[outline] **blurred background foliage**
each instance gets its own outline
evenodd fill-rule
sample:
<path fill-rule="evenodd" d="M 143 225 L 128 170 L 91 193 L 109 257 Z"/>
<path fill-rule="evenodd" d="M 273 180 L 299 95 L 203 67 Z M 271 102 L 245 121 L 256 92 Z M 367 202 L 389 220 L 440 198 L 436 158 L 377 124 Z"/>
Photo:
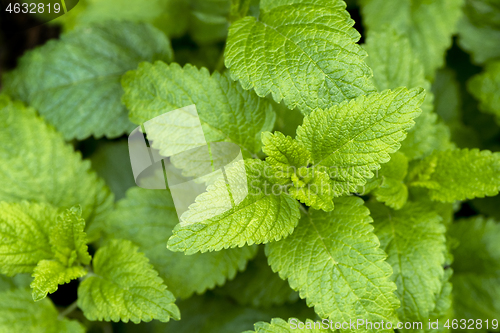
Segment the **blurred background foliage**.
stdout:
<path fill-rule="evenodd" d="M 174 61 L 182 65 L 190 63 L 198 67 L 206 67 L 211 71 L 224 69 L 223 52 L 228 29 L 231 0 L 80 0 L 76 7 L 66 14 L 46 24 L 41 24 L 44 18 L 28 15 L 9 16 L 2 13 L 0 19 L 0 75 L 16 66 L 18 58 L 25 52 L 45 43 L 50 39 L 57 39 L 62 32 L 70 31 L 79 25 L 108 20 L 124 20 L 150 23 L 170 37 L 175 56 Z M 486 63 L 500 59 L 500 2 L 496 0 L 467 0 L 451 47 L 447 52 L 445 66 L 438 71 L 432 84 L 436 112 L 451 131 L 452 139 L 460 149 L 477 147 L 483 150 L 500 151 L 500 123 L 494 115 L 483 110 L 469 88 L 471 78 L 482 72 Z M 267 265 L 262 265 L 263 256 L 261 252 L 249 264 L 254 270 L 264 270 L 265 279 L 258 279 L 245 272 L 238 274 L 232 282 L 201 295 L 197 295 L 178 302 L 184 320 L 167 324 L 155 322 L 137 325 L 120 323 L 94 323 L 89 332 L 111 331 L 111 326 L 115 332 L 139 332 L 214 333 L 237 332 L 252 328 L 253 323 L 281 316 L 303 318 L 315 318 L 314 312 L 290 290 L 279 294 L 270 304 L 261 304 L 262 298 L 256 290 L 287 289 L 287 283 L 272 273 Z M 84 158 L 88 158 L 99 175 L 104 178 L 118 200 L 124 198 L 126 190 L 134 185 L 128 154 L 126 136 L 111 140 L 89 138 L 82 141 L 73 140 L 74 147 L 81 152 Z M 456 218 L 480 214 L 500 219 L 500 196 L 465 201 L 455 214 Z M 275 129 L 294 136 L 294 128 L 302 122 L 302 116 L 298 110 L 291 111 L 282 105 L 276 105 L 277 117 Z M 77 280 L 61 287 L 51 298 L 57 306 L 66 306 L 76 299 Z M 347 8 L 355 22 L 355 27 L 364 37 L 364 29 L 359 7 L 355 0 L 347 0 Z M 249 13 L 258 17 L 258 0 L 252 0 Z M 14 283 L 23 286 L 29 280 L 21 276 Z M 234 288 L 249 295 L 235 298 Z M 72 315 L 86 322 L 81 313 L 76 312 Z"/>

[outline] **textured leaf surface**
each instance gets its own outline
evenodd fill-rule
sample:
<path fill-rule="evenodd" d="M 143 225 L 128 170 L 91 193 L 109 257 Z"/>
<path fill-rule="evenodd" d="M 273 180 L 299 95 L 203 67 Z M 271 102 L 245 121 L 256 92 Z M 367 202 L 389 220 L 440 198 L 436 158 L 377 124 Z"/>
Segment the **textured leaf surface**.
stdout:
<path fill-rule="evenodd" d="M 127 73 L 123 78 L 122 82 L 125 92 L 123 100 L 130 111 L 130 119 L 135 123 L 140 124 L 170 111 L 183 107 L 195 104 L 205 137 L 207 142 L 228 141 L 235 143 L 253 152 L 260 150 L 260 136 L 262 131 L 271 130 L 275 120 L 275 114 L 270 103 L 263 99 L 258 98 L 253 92 L 245 91 L 226 74 L 215 73 L 211 75 L 206 68 L 199 69 L 188 64 L 183 68 L 174 63 L 170 65 L 160 62 L 154 64 L 142 63 L 137 70 Z M 184 143 L 186 136 L 192 134 L 191 130 L 169 124 L 161 124 L 156 132 L 148 131 L 148 138 L 153 139 L 153 147 L 159 149 L 162 155 L 168 156 L 179 151 L 172 151 L 172 143 L 177 137 Z"/>
<path fill-rule="evenodd" d="M 85 276 L 87 274 L 87 270 L 81 266 L 77 266 L 67 267 L 57 260 L 43 260 L 38 263 L 33 272 L 34 279 L 30 286 L 33 288 L 32 296 L 35 301 L 39 301 L 46 297 L 48 293 L 53 293 L 58 289 L 58 285 L 68 283 L 72 280 Z"/>
<path fill-rule="evenodd" d="M 269 266 L 263 251 L 260 251 L 255 259 L 249 262 L 248 266 L 244 272 L 238 274 L 234 280 L 228 282 L 221 288 L 215 290 L 217 294 L 226 295 L 231 297 L 236 300 L 239 304 L 252 306 L 256 308 L 268 308 L 272 306 L 281 305 L 287 302 L 292 303 L 298 300 L 299 296 L 297 292 L 293 291 L 285 280 L 281 279 L 278 274 L 274 273 Z"/>
<path fill-rule="evenodd" d="M 231 209 L 227 209 L 221 197 L 227 190 L 225 179 L 220 178 L 203 193 L 196 198 L 196 202 L 180 217 L 186 221 L 176 226 L 168 243 L 169 250 L 178 251 L 183 251 L 187 254 L 210 251 L 239 246 L 265 243 L 285 237 L 293 231 L 300 217 L 299 204 L 280 188 L 272 190 L 274 184 L 271 178 L 266 177 L 266 163 L 259 160 L 246 160 L 244 164 L 240 162 L 225 170 L 230 184 L 238 183 L 247 188 L 248 193 L 239 204 L 234 205 Z M 247 179 L 241 179 L 241 169 L 245 167 Z"/>
<path fill-rule="evenodd" d="M 426 205 L 409 202 L 400 210 L 393 210 L 380 204 L 369 205 L 374 222 L 375 232 L 381 243 L 381 247 L 388 255 L 387 261 L 391 264 L 394 272 L 391 278 L 397 285 L 396 293 L 402 305 L 397 311 L 399 320 L 403 322 L 418 322 L 427 323 L 431 313 L 436 306 L 436 298 L 441 290 L 444 273 L 443 266 L 445 262 L 445 228 L 438 213 L 429 209 Z"/>
<path fill-rule="evenodd" d="M 380 186 L 374 190 L 375 198 L 379 201 L 384 203 L 391 208 L 398 209 L 402 208 L 406 202 L 408 197 L 408 189 L 404 182 L 403 182 L 406 176 L 408 168 L 408 160 L 404 154 L 397 152 L 392 155 L 390 161 L 382 166 L 378 174 L 380 178 Z"/>
<path fill-rule="evenodd" d="M 72 207 L 58 216 L 55 223 L 51 228 L 49 238 L 55 256 L 61 263 L 69 266 L 78 263 L 85 265 L 90 265 L 91 257 L 88 252 L 87 237 L 84 231 L 85 225 L 85 221 L 81 216 L 82 212 L 80 207 Z"/>
<path fill-rule="evenodd" d="M 500 225 L 493 220 L 480 217 L 472 217 L 451 225 L 449 234 L 461 243 L 453 252 L 454 259 L 453 268 L 455 272 L 452 278 L 455 316 L 458 318 L 487 320 L 498 319 L 500 314 L 500 244 L 498 240 L 500 236 Z M 484 324 L 482 328 L 474 331 L 487 332 Z"/>
<path fill-rule="evenodd" d="M 222 285 L 228 279 L 233 279 L 238 270 L 244 270 L 247 260 L 254 256 L 256 251 L 256 247 L 247 247 L 223 250 L 215 252 L 186 256 L 182 253 L 172 252 L 166 248 L 167 241 L 172 234 L 172 230 L 178 222 L 173 201 L 169 191 L 155 191 L 134 187 L 127 192 L 127 198 L 119 202 L 116 210 L 108 217 L 106 231 L 110 237 L 128 239 L 136 243 L 149 259 L 174 295 L 183 298 L 189 298 L 194 292 L 202 293 L 207 289 L 211 289 L 218 285 Z"/>
<path fill-rule="evenodd" d="M 12 203 L 0 202 L 0 273 L 11 276 L 20 273 L 31 273 L 39 261 L 45 259 L 49 259 L 53 256 L 49 240 L 50 226 L 56 219 L 58 211 L 50 205 L 24 202 L 20 203 Z"/>
<path fill-rule="evenodd" d="M 500 96 L 499 92 L 500 90 L 500 61 L 496 61 L 488 64 L 482 73 L 473 77 L 468 83 L 468 88 L 475 98 L 479 100 L 479 106 L 482 111 L 494 114 L 496 117 L 498 123 L 500 123 Z"/>
<path fill-rule="evenodd" d="M 230 28 L 225 53 L 225 64 L 230 70 L 233 78 L 239 80 L 245 89 L 255 89 L 257 95 L 264 97 L 271 93 L 276 102 L 283 100 L 290 109 L 298 107 L 305 115 L 318 108 L 325 108 L 337 103 L 374 91 L 373 85 L 370 81 L 371 71 L 363 60 L 367 55 L 357 43 L 361 35 L 353 28 L 354 21 L 350 18 L 343 1 L 311 0 L 301 1 L 263 1 L 258 19 L 248 16 L 233 23 Z"/>
<path fill-rule="evenodd" d="M 389 26 L 399 32 L 409 36 L 413 50 L 417 53 L 425 68 L 425 75 L 430 78 L 434 77 L 434 72 L 444 64 L 444 58 L 445 52 L 452 44 L 452 36 L 455 32 L 458 19 L 461 15 L 461 6 L 464 1 L 449 0 L 423 1 L 419 0 L 361 0 L 363 19 L 363 23 L 368 29 L 369 35 L 372 31 L 385 30 Z"/>
<path fill-rule="evenodd" d="M 411 159 L 417 159 L 429 154 L 434 150 L 443 150 L 450 147 L 448 130 L 444 124 L 438 122 L 438 116 L 433 112 L 433 95 L 430 91 L 430 83 L 425 79 L 424 66 L 412 48 L 410 39 L 392 29 L 388 29 L 383 31 L 370 33 L 365 48 L 369 55 L 366 62 L 372 69 L 374 74 L 373 78 L 376 88 L 380 91 L 387 89 L 395 89 L 402 86 L 409 88 L 426 88 L 426 97 L 421 106 L 422 113 L 415 121 L 415 126 L 409 130 L 407 138 L 402 142 L 401 151 Z"/>
<path fill-rule="evenodd" d="M 321 317 L 340 322 L 359 319 L 374 321 L 394 322 L 396 318 L 395 311 L 399 304 L 394 292 L 397 286 L 389 280 L 393 270 L 385 260 L 387 255 L 379 248 L 379 242 L 373 231 L 368 211 L 360 198 L 353 197 L 335 198 L 335 209 L 329 213 L 311 210 L 309 214 L 302 219 L 293 234 L 281 241 L 267 244 L 266 251 L 272 269 L 288 280 L 292 288 L 299 291 L 301 297 L 306 299 L 309 306 L 314 306 L 316 313 Z M 359 331 L 365 331 L 361 327 Z"/>
<path fill-rule="evenodd" d="M 91 260 L 87 245 L 87 237 L 84 231 L 85 226 L 85 222 L 81 217 L 81 207 L 72 207 L 57 217 L 55 223 L 51 223 L 50 232 L 48 236 L 53 255 L 53 260 L 42 260 L 38 263 L 33 272 L 34 281 L 30 284 L 33 289 L 33 299 L 38 301 L 46 297 L 48 293 L 53 293 L 58 289 L 58 285 L 68 283 L 72 280 L 82 277 L 87 274 L 87 270 L 80 265 L 89 265 Z"/>
<path fill-rule="evenodd" d="M 410 185 L 428 188 L 431 199 L 443 202 L 452 202 L 456 200 L 461 200 L 472 199 L 477 197 L 492 196 L 498 194 L 500 187 L 500 153 L 493 153 L 487 150 L 480 151 L 477 149 L 459 149 L 434 153 L 423 160 L 410 172 L 409 178 L 412 179 Z"/>
<path fill-rule="evenodd" d="M 272 133 L 264 132 L 262 134 L 263 152 L 267 154 L 266 162 L 273 166 L 284 168 L 285 170 L 289 167 L 294 167 L 296 168 L 308 165 L 311 160 L 311 154 L 301 143 L 288 136 L 286 136 L 279 132 Z"/>
<path fill-rule="evenodd" d="M 20 59 L 18 67 L 4 78 L 4 86 L 7 93 L 35 107 L 45 119 L 63 133 L 65 139 L 83 139 L 92 135 L 96 137 L 116 137 L 134 128 L 128 119 L 126 109 L 121 103 L 122 89 L 120 85 L 120 78 L 126 71 L 136 68 L 139 62 L 159 60 L 171 61 L 172 53 L 169 42 L 162 33 L 149 25 L 126 22 L 114 22 L 110 24 L 98 24 L 82 27 L 61 36 L 61 40 L 53 40 L 41 47 L 27 53 Z"/>
<path fill-rule="evenodd" d="M 175 304 L 175 298 L 165 285 L 143 253 L 138 252 L 138 248 L 129 241 L 121 240 L 113 240 L 106 246 L 99 249 L 94 256 L 93 264 L 94 274 L 85 279 L 80 285 L 78 291 L 78 305 L 83 311 L 88 320 L 120 321 L 137 323 L 154 319 L 167 322 L 172 318 L 178 320 L 180 316 L 179 310 Z"/>
<path fill-rule="evenodd" d="M 75 153 L 72 146 L 65 144 L 62 136 L 35 114 L 33 109 L 24 107 L 21 103 L 10 101 L 6 96 L 0 96 L 0 118 L 4 121 L 0 123 L 0 180 L 0 201 L 15 201 L 24 200 L 49 203 L 56 207 L 67 208 L 77 204 L 81 205 L 84 218 L 88 224 L 99 219 L 111 208 L 113 197 L 102 181 L 91 169 L 88 161 L 82 161 L 79 153 Z"/>
<path fill-rule="evenodd" d="M 271 166 L 273 176 L 279 178 L 281 183 L 288 186 L 288 193 L 294 198 L 307 205 L 316 209 L 322 209 L 330 212 L 333 208 L 333 188 L 328 174 L 326 168 L 309 169 L 310 160 L 312 162 L 311 153 L 301 143 L 279 132 L 272 134 L 265 131 L 262 135 L 262 140 L 264 145 L 263 150 L 268 156 L 265 161 Z"/>
<path fill-rule="evenodd" d="M 17 332 L 30 333 L 85 333 L 84 327 L 76 321 L 70 320 L 64 318 L 58 319 L 58 312 L 55 307 L 49 299 L 45 299 L 39 302 L 34 302 L 31 297 L 31 293 L 29 289 L 16 289 L 0 293 L 0 327 L 0 333 L 7 333 Z"/>
<path fill-rule="evenodd" d="M 421 113 L 419 107 L 423 101 L 425 94 L 421 88 L 411 89 L 400 88 L 393 91 L 387 90 L 383 92 L 361 97 L 326 110 L 317 110 L 305 118 L 303 125 L 297 129 L 297 139 L 305 148 L 311 152 L 312 163 L 315 167 L 322 166 L 329 168 L 328 172 L 332 180 L 335 194 L 337 196 L 357 191 L 358 186 L 366 184 L 366 179 L 374 177 L 372 170 L 380 169 L 380 164 L 389 162 L 389 154 L 399 149 L 401 141 L 406 137 L 406 133 L 414 124 L 413 119 Z"/>
<path fill-rule="evenodd" d="M 299 322 L 296 318 L 290 318 L 288 322 L 280 318 L 273 318 L 270 323 L 263 322 L 259 322 L 254 325 L 254 330 L 245 332 L 246 333 L 253 333 L 251 332 L 260 333 L 290 333 L 298 331 L 308 333 L 312 333 L 331 332 L 330 330 L 326 330 L 314 323 L 312 320 L 308 319 L 304 322 L 301 322 L 302 329 L 297 327 Z"/>

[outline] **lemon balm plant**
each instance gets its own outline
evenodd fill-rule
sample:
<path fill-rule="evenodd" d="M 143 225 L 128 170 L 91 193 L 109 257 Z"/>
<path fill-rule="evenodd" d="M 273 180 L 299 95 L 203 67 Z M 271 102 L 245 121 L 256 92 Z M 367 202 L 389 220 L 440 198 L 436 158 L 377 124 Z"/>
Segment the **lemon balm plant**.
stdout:
<path fill-rule="evenodd" d="M 136 1 L 94 0 L 81 3 L 55 22 L 64 28 L 61 37 L 22 55 L 15 69 L 3 75 L 0 107 L 0 332 L 201 332 L 400 332 L 500 331 L 500 231 L 497 194 L 500 188 L 499 118 L 500 74 L 500 7 L 495 0 L 361 0 L 357 2 L 337 0 L 192 0 Z M 170 190 L 151 190 L 134 186 L 126 138 L 133 129 L 158 116 L 194 104 L 207 142 L 230 141 L 241 148 L 249 194 L 236 203 L 223 178 L 211 183 L 179 219 Z M 152 146 L 162 152 L 170 150 L 169 139 L 194 135 L 180 124 L 156 130 Z M 78 289 L 68 306 L 57 302 L 67 283 Z M 234 206 L 221 212 L 221 189 L 228 191 Z"/>

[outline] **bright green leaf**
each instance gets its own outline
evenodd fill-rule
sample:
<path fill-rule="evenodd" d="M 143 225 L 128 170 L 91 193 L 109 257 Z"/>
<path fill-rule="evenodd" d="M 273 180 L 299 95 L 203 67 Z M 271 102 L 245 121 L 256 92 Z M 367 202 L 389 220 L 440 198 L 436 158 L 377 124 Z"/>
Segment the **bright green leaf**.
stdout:
<path fill-rule="evenodd" d="M 87 270 L 81 266 L 76 266 L 68 267 L 56 260 L 43 260 L 38 263 L 33 272 L 34 279 L 30 286 L 33 290 L 32 294 L 34 301 L 39 301 L 45 298 L 48 293 L 53 293 L 58 289 L 58 285 L 68 283 L 72 280 L 85 276 L 87 274 Z"/>
<path fill-rule="evenodd" d="M 500 153 L 493 153 L 487 150 L 480 151 L 477 149 L 448 150 L 450 151 L 435 152 L 423 160 L 410 171 L 409 177 L 411 186 L 423 187 L 429 189 L 429 193 L 432 200 L 444 202 L 452 202 L 456 200 L 461 200 L 472 199 L 477 197 L 492 196 L 498 194 L 500 187 Z"/>
<path fill-rule="evenodd" d="M 391 155 L 391 160 L 382 166 L 378 174 L 381 180 L 379 187 L 374 190 L 373 193 L 378 201 L 385 203 L 388 206 L 394 209 L 399 209 L 403 207 L 407 200 L 408 196 L 408 189 L 404 182 L 408 168 L 408 160 L 404 154 L 397 152 Z"/>
<path fill-rule="evenodd" d="M 240 82 L 245 89 L 255 89 L 257 95 L 264 97 L 271 93 L 276 102 L 283 100 L 290 109 L 299 108 L 305 115 L 318 108 L 324 109 L 333 105 L 374 91 L 373 85 L 370 81 L 371 70 L 363 61 L 367 53 L 356 43 L 360 38 L 359 32 L 352 28 L 354 23 L 345 9 L 345 2 L 338 0 L 308 0 L 296 1 L 261 1 L 259 18 L 247 16 L 231 24 L 225 52 L 225 64 L 231 71 L 232 77 Z"/>
<path fill-rule="evenodd" d="M 368 205 L 374 220 L 375 233 L 381 242 L 381 247 L 388 255 L 387 262 L 391 264 L 394 272 L 391 278 L 398 287 L 396 293 L 402 305 L 397 311 L 399 319 L 403 322 L 421 322 L 427 325 L 431 313 L 436 306 L 436 297 L 441 292 L 443 279 L 446 247 L 445 242 L 445 228 L 438 213 L 431 210 L 423 204 L 409 202 L 401 209 L 396 211 L 379 204 Z"/>
<path fill-rule="evenodd" d="M 260 138 L 261 132 L 271 130 L 274 125 L 275 115 L 271 105 L 268 101 L 258 98 L 253 92 L 245 91 L 226 74 L 215 72 L 211 75 L 206 68 L 198 69 L 188 64 L 183 68 L 174 63 L 170 65 L 160 62 L 154 64 L 144 63 L 139 66 L 138 70 L 127 73 L 123 78 L 122 82 L 125 92 L 123 100 L 130 112 L 130 119 L 137 124 L 141 124 L 153 118 L 174 110 L 190 105 L 195 104 L 205 136 L 206 142 L 227 141 L 235 143 L 252 152 L 260 151 Z M 162 155 L 167 156 L 177 152 L 172 146 L 173 138 L 184 138 L 193 132 L 189 129 L 184 129 L 174 125 L 162 123 L 156 132 L 148 131 L 148 138 L 153 139 L 153 147 L 159 149 Z"/>
<path fill-rule="evenodd" d="M 406 137 L 406 133 L 414 124 L 413 119 L 421 113 L 419 107 L 423 101 L 425 94 L 421 88 L 411 89 L 400 88 L 393 91 L 387 90 L 383 92 L 361 97 L 326 110 L 317 110 L 305 118 L 303 125 L 297 129 L 297 139 L 311 154 L 314 167 L 322 166 L 331 169 L 327 170 L 332 180 L 335 194 L 337 196 L 357 191 L 359 186 L 365 185 L 366 179 L 373 178 L 373 170 L 379 169 L 381 164 L 389 161 L 389 155 L 399 149 L 401 141 Z"/>
<path fill-rule="evenodd" d="M 113 197 L 102 181 L 90 168 L 90 162 L 82 161 L 80 153 L 75 153 L 72 146 L 65 143 L 62 136 L 35 114 L 33 109 L 24 107 L 21 103 L 11 101 L 3 94 L 0 98 L 0 116 L 3 120 L 0 124 L 0 170 L 0 201 L 14 201 L 27 200 L 37 202 L 49 203 L 56 207 L 68 208 L 78 204 L 82 207 L 83 217 L 87 222 L 87 227 L 91 222 L 97 223 L 111 207 L 113 202 Z"/>
<path fill-rule="evenodd" d="M 67 210 L 57 217 L 55 224 L 51 228 L 49 238 L 56 259 L 65 265 L 70 266 L 76 263 L 80 263 L 84 265 L 90 265 L 91 257 L 88 252 L 87 237 L 84 231 L 85 225 L 85 221 L 81 216 L 82 212 L 80 207 L 73 207 Z"/>
<path fill-rule="evenodd" d="M 423 64 L 412 49 L 410 39 L 392 29 L 388 29 L 383 31 L 370 33 L 365 48 L 369 55 L 366 62 L 372 69 L 374 74 L 373 79 L 378 90 L 393 89 L 402 86 L 409 88 L 415 88 L 420 87 L 426 89 L 426 97 L 421 106 L 422 113 L 415 121 L 415 126 L 409 130 L 407 138 L 402 142 L 401 151 L 411 159 L 417 159 L 429 154 L 436 149 L 443 150 L 450 147 L 448 130 L 444 124 L 438 122 L 438 116 L 433 112 L 433 95 L 430 91 L 430 84 L 425 78 Z"/>
<path fill-rule="evenodd" d="M 246 247 L 201 254 L 186 255 L 168 250 L 166 245 L 178 220 L 173 201 L 169 191 L 150 190 L 134 187 L 127 192 L 127 198 L 118 202 L 117 209 L 108 216 L 106 230 L 109 237 L 129 239 L 139 246 L 140 250 L 148 257 L 174 295 L 183 298 L 189 298 L 194 292 L 201 293 L 225 283 L 226 279 L 233 279 L 238 270 L 243 270 L 248 260 L 254 256 L 256 251 L 256 247 Z"/>
<path fill-rule="evenodd" d="M 175 304 L 175 298 L 165 285 L 144 254 L 138 252 L 138 248 L 129 241 L 113 240 L 106 246 L 99 249 L 94 256 L 93 265 L 94 272 L 81 283 L 78 290 L 78 305 L 83 311 L 87 319 L 91 320 L 120 321 L 138 323 L 142 321 L 151 321 L 153 318 L 167 323 L 171 318 L 178 320 L 180 316 L 179 310 Z"/>
<path fill-rule="evenodd" d="M 195 202 L 181 217 L 182 222 L 176 226 L 168 243 L 169 250 L 178 251 L 183 251 L 187 254 L 225 249 L 232 247 L 264 243 L 280 239 L 290 234 L 296 226 L 300 216 L 298 202 L 293 199 L 278 185 L 277 190 L 273 179 L 267 177 L 269 167 L 266 163 L 259 160 L 245 160 L 245 163 L 236 163 L 226 169 L 226 175 L 230 184 L 239 183 L 248 191 L 241 202 L 235 205 L 230 209 L 226 209 L 222 198 L 227 191 L 227 184 L 224 177 L 219 178 L 208 190 L 197 197 Z M 247 180 L 240 179 L 244 167 L 245 168 Z"/>
<path fill-rule="evenodd" d="M 379 247 L 379 242 L 373 231 L 368 211 L 360 198 L 353 197 L 335 198 L 335 209 L 328 213 L 320 211 L 309 210 L 309 214 L 302 218 L 294 233 L 280 242 L 273 242 L 267 245 L 266 252 L 273 270 L 279 272 L 280 277 L 288 279 L 291 287 L 300 292 L 300 296 L 306 299 L 309 306 L 314 306 L 316 313 L 322 318 L 328 318 L 334 322 L 355 321 L 360 318 L 373 322 L 377 321 L 396 322 L 395 309 L 400 305 L 394 293 L 396 286 L 389 278 L 393 274 L 390 265 L 385 261 L 386 255 Z M 362 326 L 359 330 L 344 329 L 345 332 L 366 332 Z"/>
<path fill-rule="evenodd" d="M 18 203 L 12 203 L 0 202 L 0 273 L 10 276 L 20 273 L 31 273 L 39 261 L 45 259 L 51 259 L 53 255 L 49 241 L 50 227 L 54 222 L 58 213 L 57 209 L 47 204 L 30 203 L 26 202 Z"/>

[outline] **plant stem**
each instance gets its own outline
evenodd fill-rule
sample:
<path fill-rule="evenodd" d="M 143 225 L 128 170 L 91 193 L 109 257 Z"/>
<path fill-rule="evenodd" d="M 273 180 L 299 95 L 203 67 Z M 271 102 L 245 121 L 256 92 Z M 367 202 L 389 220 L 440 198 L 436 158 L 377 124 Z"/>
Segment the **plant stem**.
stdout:
<path fill-rule="evenodd" d="M 78 306 L 77 303 L 77 301 L 75 301 L 71 304 L 65 309 L 60 313 L 59 312 L 58 318 L 61 319 L 63 318 L 74 311 Z"/>
<path fill-rule="evenodd" d="M 225 68 L 224 59 L 224 52 L 225 48 L 224 46 L 220 55 L 215 68 L 215 71 L 221 72 L 222 73 Z"/>
<path fill-rule="evenodd" d="M 299 204 L 299 207 L 302 212 L 307 215 L 309 215 L 309 213 L 302 204 Z"/>

